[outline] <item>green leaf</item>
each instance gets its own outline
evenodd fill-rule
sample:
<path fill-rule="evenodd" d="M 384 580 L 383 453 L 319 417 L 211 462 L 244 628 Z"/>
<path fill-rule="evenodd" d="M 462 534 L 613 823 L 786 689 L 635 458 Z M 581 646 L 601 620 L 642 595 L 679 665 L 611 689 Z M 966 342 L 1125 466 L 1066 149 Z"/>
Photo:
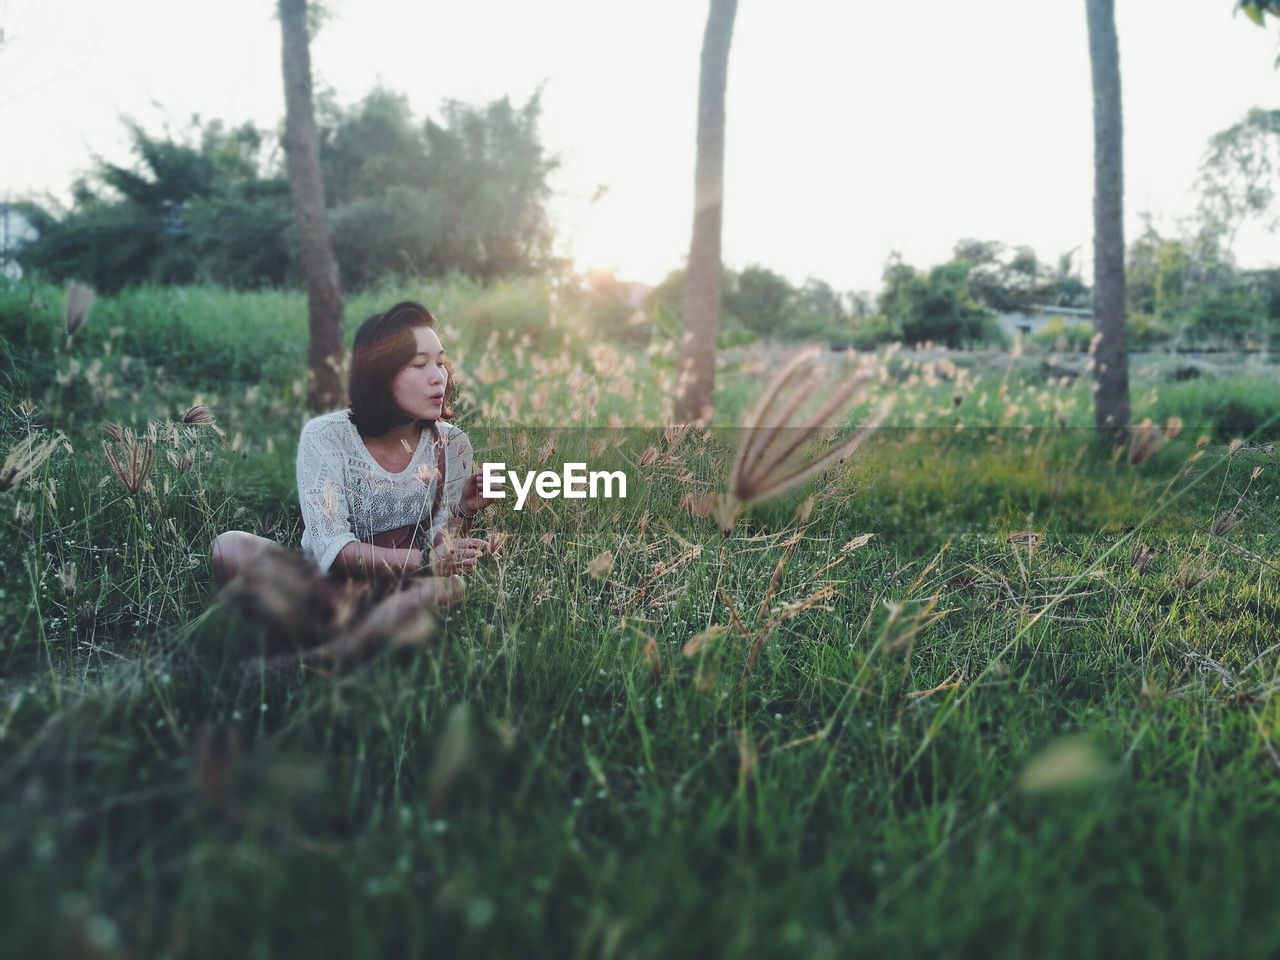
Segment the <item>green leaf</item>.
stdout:
<path fill-rule="evenodd" d="M 1264 18 L 1261 10 L 1255 3 L 1245 2 L 1240 4 L 1240 8 L 1250 20 L 1259 26 L 1264 26 Z"/>
<path fill-rule="evenodd" d="M 654 316 L 655 326 L 670 340 L 678 343 L 681 338 L 680 326 L 671 313 L 664 305 L 659 304 L 655 307 Z"/>

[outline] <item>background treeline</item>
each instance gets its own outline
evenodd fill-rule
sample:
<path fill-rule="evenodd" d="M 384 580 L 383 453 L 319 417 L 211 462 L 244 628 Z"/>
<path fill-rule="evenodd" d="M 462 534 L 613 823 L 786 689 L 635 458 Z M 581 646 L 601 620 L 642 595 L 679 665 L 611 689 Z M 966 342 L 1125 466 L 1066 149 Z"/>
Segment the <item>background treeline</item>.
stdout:
<path fill-rule="evenodd" d="M 327 98 L 318 106 L 322 163 L 333 238 L 345 286 L 356 289 L 388 274 L 437 275 L 454 271 L 481 278 L 533 272 L 546 265 L 552 234 L 546 210 L 549 174 L 556 165 L 538 139 L 539 97 L 517 107 L 506 98 L 478 106 L 446 102 L 440 122 L 415 120 L 404 97 L 378 88 L 349 109 Z M 92 174 L 75 184 L 72 207 L 61 218 L 30 204 L 24 209 L 40 236 L 17 253 L 22 268 L 56 279 L 79 279 L 107 292 L 134 285 L 211 283 L 236 288 L 301 285 L 301 273 L 289 190 L 278 136 L 246 124 L 234 127 L 194 119 L 188 129 L 155 135 L 129 124 L 134 163 L 125 167 L 99 160 Z"/>
<path fill-rule="evenodd" d="M 519 106 L 506 98 L 480 105 L 446 102 L 438 120 L 415 118 L 404 96 L 376 88 L 358 103 L 344 107 L 328 96 L 318 103 L 322 164 L 333 240 L 344 286 L 352 292 L 411 278 L 456 276 L 493 291 L 476 299 L 476 321 L 483 330 L 553 341 L 566 313 L 578 328 L 619 342 L 648 343 L 656 332 L 674 337 L 681 321 L 686 273 L 680 268 L 651 290 L 608 274 L 581 274 L 553 256 L 549 178 L 558 163 L 540 140 L 538 96 Z M 187 128 L 153 133 L 129 124 L 133 158 L 127 166 L 100 161 L 75 187 L 71 207 L 59 215 L 30 203 L 20 207 L 39 234 L 15 253 L 24 270 L 54 281 L 79 280 L 107 293 L 134 286 L 207 284 L 236 289 L 291 288 L 303 284 L 291 203 L 278 134 L 248 125 L 193 119 Z M 1028 247 L 965 238 L 946 262 L 921 268 L 890 256 L 878 295 L 838 289 L 816 277 L 798 284 L 760 264 L 722 271 L 721 347 L 770 336 L 864 348 L 898 340 L 963 348 L 1007 342 L 996 316 L 1009 313 L 1042 314 L 1057 308 L 1088 308 L 1092 297 L 1072 252 L 1046 262 Z M 1150 220 L 1129 246 L 1126 271 L 1131 346 L 1227 349 L 1268 348 L 1280 343 L 1280 269 L 1239 270 L 1231 251 L 1236 236 L 1249 220 L 1275 227 L 1274 186 L 1280 170 L 1280 111 L 1255 110 L 1211 139 L 1200 175 L 1200 210 L 1168 236 Z M 1053 349 L 1086 349 L 1093 333 L 1089 319 L 1064 315 L 1033 333 L 1032 342 Z"/>

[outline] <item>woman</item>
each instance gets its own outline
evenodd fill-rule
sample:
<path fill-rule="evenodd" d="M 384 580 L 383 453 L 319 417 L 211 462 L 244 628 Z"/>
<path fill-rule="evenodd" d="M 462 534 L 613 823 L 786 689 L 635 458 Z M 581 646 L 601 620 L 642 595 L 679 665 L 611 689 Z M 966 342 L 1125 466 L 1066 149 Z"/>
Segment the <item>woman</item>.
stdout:
<path fill-rule="evenodd" d="M 297 458 L 297 482 L 303 522 L 302 550 L 329 578 L 371 581 L 377 589 L 404 589 L 400 602 L 449 604 L 460 595 L 463 582 L 454 575 L 471 571 L 488 549 L 488 541 L 469 537 L 471 519 L 488 503 L 480 496 L 470 440 L 449 422 L 454 382 L 432 315 L 423 305 L 406 300 L 364 322 L 355 336 L 349 390 L 350 408 L 312 418 L 302 429 Z M 223 584 L 265 551 L 280 548 L 274 541 L 239 530 L 219 534 L 210 550 L 215 578 Z"/>

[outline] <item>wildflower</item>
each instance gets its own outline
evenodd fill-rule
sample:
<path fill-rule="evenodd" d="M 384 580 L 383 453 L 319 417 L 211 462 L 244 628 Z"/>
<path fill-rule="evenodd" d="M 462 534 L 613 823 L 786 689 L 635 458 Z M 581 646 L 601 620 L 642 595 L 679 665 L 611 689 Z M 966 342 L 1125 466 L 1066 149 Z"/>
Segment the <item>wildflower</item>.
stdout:
<path fill-rule="evenodd" d="M 66 332 L 68 336 L 74 335 L 87 319 L 95 300 L 95 294 L 91 287 L 76 283 L 70 283 L 66 289 L 64 305 L 64 319 Z"/>

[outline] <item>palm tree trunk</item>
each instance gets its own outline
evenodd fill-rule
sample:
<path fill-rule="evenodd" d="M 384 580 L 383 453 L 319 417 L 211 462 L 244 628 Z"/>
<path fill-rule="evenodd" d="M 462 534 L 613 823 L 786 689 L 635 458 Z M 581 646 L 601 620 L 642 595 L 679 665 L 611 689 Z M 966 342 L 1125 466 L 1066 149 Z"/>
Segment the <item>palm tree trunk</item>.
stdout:
<path fill-rule="evenodd" d="M 725 116 L 725 97 L 728 61 L 738 0 L 711 0 L 701 55 L 695 184 L 695 209 L 683 316 L 684 344 L 680 381 L 673 416 L 680 423 L 711 419 L 714 382 L 715 354 L 720 302 Z"/>
<path fill-rule="evenodd" d="M 1095 425 L 1101 436 L 1120 437 L 1128 426 L 1130 416 L 1125 315 L 1125 255 L 1123 217 L 1123 136 L 1119 55 L 1114 16 L 1114 0 L 1085 0 L 1092 74 L 1094 130 L 1094 308 L 1096 339 L 1094 355 L 1096 384 L 1095 405 Z"/>
<path fill-rule="evenodd" d="M 312 376 L 309 397 L 311 408 L 318 411 L 340 406 L 346 401 L 339 374 L 343 353 L 341 340 L 342 296 L 326 218 L 324 186 L 321 172 L 317 129 L 314 115 L 307 20 L 307 0 L 278 0 L 282 32 L 282 54 L 286 111 L 285 153 L 307 286 L 310 341 L 308 358 Z"/>

